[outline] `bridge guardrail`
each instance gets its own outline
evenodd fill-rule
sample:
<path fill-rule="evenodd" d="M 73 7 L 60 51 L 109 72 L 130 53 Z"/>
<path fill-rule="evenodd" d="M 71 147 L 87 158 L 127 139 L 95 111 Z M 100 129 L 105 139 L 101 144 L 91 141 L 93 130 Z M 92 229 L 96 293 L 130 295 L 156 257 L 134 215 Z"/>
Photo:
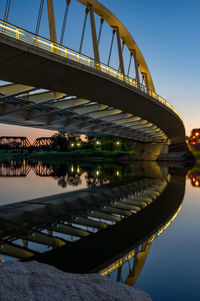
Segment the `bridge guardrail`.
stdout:
<path fill-rule="evenodd" d="M 118 79 L 123 81 L 141 90 L 152 97 L 157 100 L 176 114 L 180 119 L 183 123 L 183 121 L 180 115 L 171 104 L 170 104 L 163 98 L 151 90 L 147 91 L 147 87 L 139 83 L 134 79 L 121 73 L 113 68 L 102 63 L 95 63 L 94 59 L 91 58 L 59 44 L 52 42 L 49 40 L 39 36 L 35 35 L 32 33 L 20 28 L 13 25 L 0 20 L 0 33 L 11 37 L 26 43 L 56 54 L 79 63 L 98 70 Z"/>

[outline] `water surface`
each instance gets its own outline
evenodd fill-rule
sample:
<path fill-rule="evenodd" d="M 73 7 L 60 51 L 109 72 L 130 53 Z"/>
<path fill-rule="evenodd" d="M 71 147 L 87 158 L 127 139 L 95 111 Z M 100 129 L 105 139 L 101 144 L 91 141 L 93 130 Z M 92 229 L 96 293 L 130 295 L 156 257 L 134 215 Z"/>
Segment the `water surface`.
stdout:
<path fill-rule="evenodd" d="M 17 251 L 10 248 L 10 243 L 20 247 L 20 251 L 30 249 L 37 260 L 54 265 L 61 269 L 76 272 L 98 272 L 116 281 L 120 281 L 143 289 L 149 293 L 153 300 L 199 300 L 199 277 L 200 263 L 198 257 L 200 250 L 199 236 L 200 232 L 200 203 L 199 173 L 196 171 L 191 173 L 179 167 L 164 166 L 160 167 L 155 163 L 149 164 L 122 165 L 113 163 L 91 163 L 69 162 L 60 164 L 20 161 L 0 162 L 1 215 L 0 217 L 1 231 L 15 231 L 15 237 L 11 235 L 8 242 L 8 248 L 1 251 L 9 254 L 0 254 L 4 260 L 19 260 Z M 45 225 L 39 225 L 32 237 L 33 229 L 31 223 L 24 222 L 23 227 L 29 227 L 26 233 L 16 226 L 19 221 L 19 216 L 16 212 L 29 210 L 33 204 L 41 206 L 38 216 L 31 210 L 34 222 L 42 213 L 42 221 L 46 219 L 46 208 L 54 208 L 54 212 L 49 214 Z M 60 223 L 80 229 L 88 233 L 85 238 L 61 233 L 56 230 Z M 84 218 L 87 222 L 92 220 L 107 226 L 105 230 L 76 224 L 76 218 Z M 129 206 L 139 198 L 146 205 L 138 211 Z M 116 221 L 105 220 L 106 215 L 96 217 L 92 216 L 93 212 L 111 214 Z M 46 200 L 47 207 L 40 201 L 21 202 L 47 196 Z M 61 198 L 66 198 L 51 206 L 56 199 L 55 194 L 65 193 Z M 4 213 L 4 218 L 13 222 L 12 227 L 1 218 Z M 55 249 L 55 237 L 57 237 L 56 243 L 61 247 Z M 38 238 L 38 230 L 45 235 Z M 65 200 L 71 199 L 65 209 Z M 29 256 L 24 253 L 26 257 L 29 261 Z M 124 204 L 129 207 L 123 209 Z M 117 211 L 112 213 L 113 207 Z M 50 239 L 44 244 L 46 238 Z M 39 239 L 40 243 L 33 241 Z M 24 205 L 29 206 L 24 210 Z"/>

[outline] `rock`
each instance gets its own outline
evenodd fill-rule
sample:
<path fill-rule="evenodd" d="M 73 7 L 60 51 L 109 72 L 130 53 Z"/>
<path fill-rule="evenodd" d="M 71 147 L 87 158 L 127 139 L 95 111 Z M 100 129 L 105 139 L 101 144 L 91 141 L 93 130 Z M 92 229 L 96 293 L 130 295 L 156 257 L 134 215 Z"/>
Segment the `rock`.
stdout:
<path fill-rule="evenodd" d="M 186 161 L 187 159 L 185 156 L 186 152 L 171 152 L 167 154 L 155 155 L 149 152 L 145 152 L 143 153 L 142 153 L 131 155 L 124 156 L 120 158 L 119 157 L 119 161 L 123 163 L 127 163 L 133 161 L 167 161 L 172 162 L 177 161 L 181 162 L 182 161 Z"/>
<path fill-rule="evenodd" d="M 138 289 L 133 288 L 121 283 L 114 282 L 103 276 L 96 274 L 72 274 L 63 272 L 51 266 L 34 261 L 30 262 L 6 262 L 0 264 L 0 301 L 49 301 L 53 300 L 54 301 L 103 301 L 151 301 L 150 296 Z"/>

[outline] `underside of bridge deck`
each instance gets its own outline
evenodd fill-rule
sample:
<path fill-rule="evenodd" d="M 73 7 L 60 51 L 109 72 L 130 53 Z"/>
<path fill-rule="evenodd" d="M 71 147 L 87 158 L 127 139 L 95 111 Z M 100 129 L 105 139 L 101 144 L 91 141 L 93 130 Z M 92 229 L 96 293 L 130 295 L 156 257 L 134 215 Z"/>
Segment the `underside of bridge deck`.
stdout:
<path fill-rule="evenodd" d="M 26 45 L 20 41 L 16 41 L 8 37 L 0 35 L 0 62 L 1 64 L 0 77 L 3 80 L 34 87 L 46 89 L 53 91 L 59 92 L 57 98 L 61 97 L 65 94 L 70 95 L 75 95 L 81 105 L 80 99 L 84 99 L 83 103 L 88 101 L 97 103 L 91 106 L 76 108 L 73 113 L 77 113 L 87 114 L 87 117 L 104 119 L 109 113 L 108 109 L 118 110 L 117 113 L 128 113 L 132 116 L 138 116 L 150 123 L 145 128 L 144 135 L 151 131 L 151 127 L 155 126 L 164 133 L 172 145 L 184 144 L 185 140 L 185 130 L 182 122 L 176 114 L 153 98 L 140 90 L 99 71 L 66 59 L 52 53 L 46 53 L 43 49 L 38 50 L 35 46 Z M 137 126 L 137 120 L 134 124 L 129 123 L 129 131 L 131 128 L 137 130 L 140 137 L 140 130 Z M 35 125 L 37 128 L 39 119 L 32 116 L 30 119 L 36 118 Z M 51 129 L 58 129 L 52 124 Z M 62 101 L 58 106 L 64 107 Z M 98 104 L 98 111 L 94 112 Z M 103 129 L 107 128 L 106 123 Z M 126 123 L 124 119 L 124 127 Z M 159 142 L 163 141 L 161 138 Z"/>

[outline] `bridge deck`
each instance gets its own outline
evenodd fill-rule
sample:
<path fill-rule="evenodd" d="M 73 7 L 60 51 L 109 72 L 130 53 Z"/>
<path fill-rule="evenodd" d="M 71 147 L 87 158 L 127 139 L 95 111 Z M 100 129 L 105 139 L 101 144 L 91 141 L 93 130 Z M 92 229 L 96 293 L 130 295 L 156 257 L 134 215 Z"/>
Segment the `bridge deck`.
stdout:
<path fill-rule="evenodd" d="M 13 82 L 70 94 L 74 95 L 117 108 L 124 111 L 141 117 L 153 123 L 164 131 L 173 144 L 180 144 L 185 142 L 185 132 L 183 124 L 179 117 L 167 107 L 152 97 L 136 88 L 120 80 L 99 71 L 65 58 L 19 41 L 1 34 L 0 37 L 0 62 L 1 66 L 0 75 L 1 79 Z"/>

